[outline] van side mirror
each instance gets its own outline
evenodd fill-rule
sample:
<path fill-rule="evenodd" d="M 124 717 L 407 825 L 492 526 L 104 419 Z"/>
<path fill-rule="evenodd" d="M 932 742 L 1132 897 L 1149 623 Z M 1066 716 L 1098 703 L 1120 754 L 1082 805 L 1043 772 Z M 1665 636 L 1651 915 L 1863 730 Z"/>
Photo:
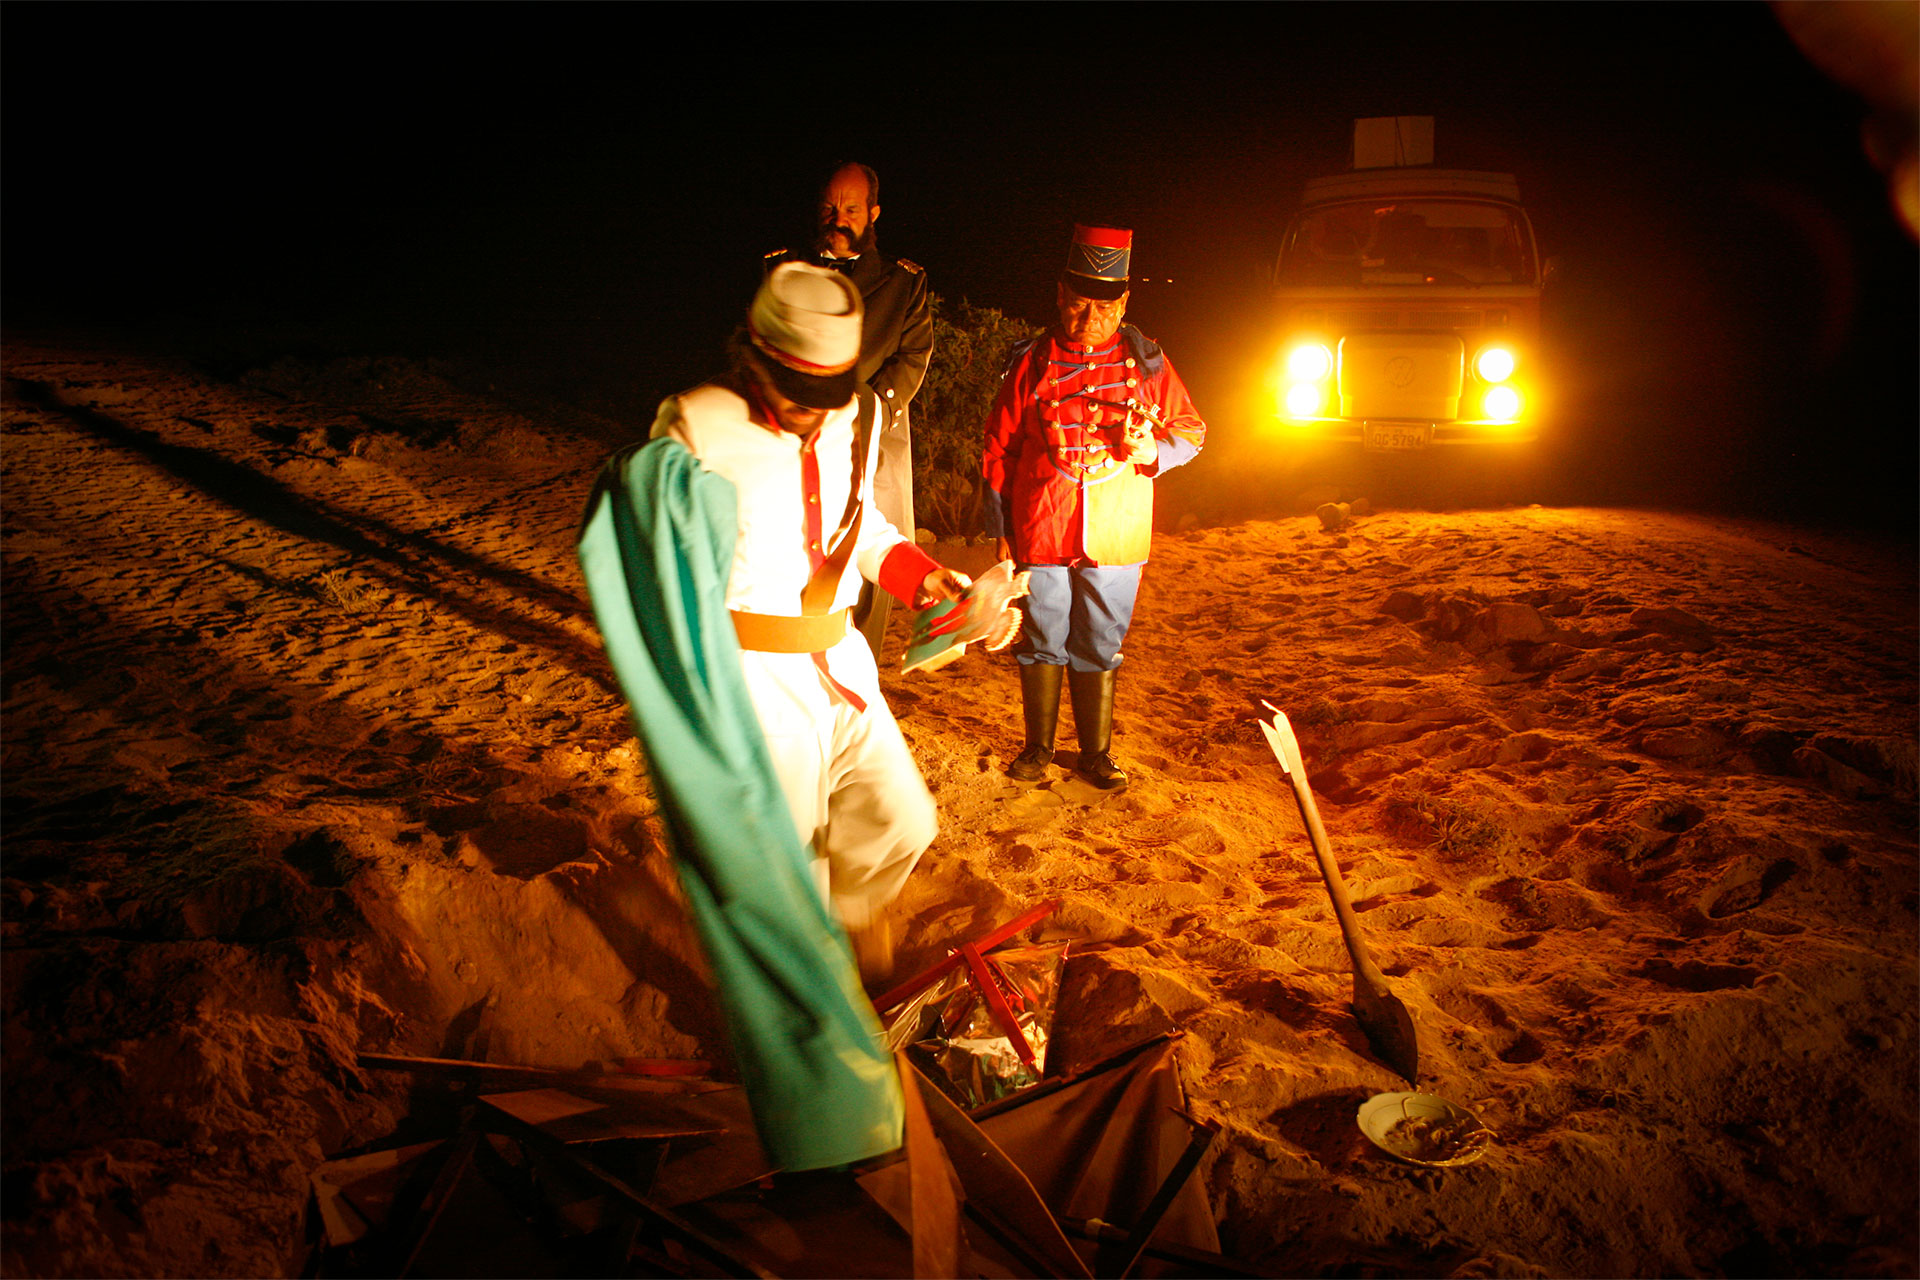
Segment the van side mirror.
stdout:
<path fill-rule="evenodd" d="M 1542 281 L 1543 285 L 1554 281 L 1561 276 L 1563 270 L 1560 257 L 1556 256 L 1548 256 L 1544 262 L 1542 272 Z"/>

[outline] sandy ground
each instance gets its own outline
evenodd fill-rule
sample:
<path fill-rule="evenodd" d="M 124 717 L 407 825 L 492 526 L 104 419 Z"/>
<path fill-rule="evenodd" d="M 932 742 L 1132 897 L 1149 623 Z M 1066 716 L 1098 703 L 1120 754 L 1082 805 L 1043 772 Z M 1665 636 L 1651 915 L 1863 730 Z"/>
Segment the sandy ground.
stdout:
<path fill-rule="evenodd" d="M 1042 899 L 1064 899 L 1050 932 L 1076 940 L 1054 1048 L 1069 1066 L 1175 1027 L 1194 1109 L 1226 1127 L 1204 1171 L 1227 1251 L 1280 1274 L 1587 1275 L 1916 1274 L 1916 577 L 1911 548 L 1729 519 L 1617 509 L 1380 510 L 1335 533 L 1305 512 L 1160 535 L 1120 679 L 1115 749 L 1134 781 L 1119 795 L 1073 781 L 1069 715 L 1052 779 L 1022 787 L 1001 772 L 1018 747 L 1018 684 L 1008 658 L 974 654 L 936 673 L 888 677 L 886 690 L 942 809 L 945 829 L 899 903 L 906 970 Z M 381 1140 L 403 1122 L 405 1092 L 353 1064 L 355 1050 L 471 1054 L 541 1066 L 722 1052 L 633 741 L 581 593 L 571 542 L 589 479 L 619 428 L 492 395 L 439 369 L 396 360 L 285 360 L 239 373 L 58 344 L 8 343 L 4 435 L 5 1273 L 269 1276 L 300 1267 L 307 1173 L 327 1155 Z M 1250 716 L 1257 696 L 1289 712 L 1367 937 L 1418 1029 L 1425 1087 L 1475 1110 L 1500 1136 L 1483 1162 L 1443 1173 L 1398 1164 L 1368 1147 L 1352 1122 L 1359 1101 L 1402 1085 L 1373 1058 L 1347 1007 L 1350 965 L 1288 791 Z M 937 552 L 978 569 L 985 549 L 944 543 Z"/>

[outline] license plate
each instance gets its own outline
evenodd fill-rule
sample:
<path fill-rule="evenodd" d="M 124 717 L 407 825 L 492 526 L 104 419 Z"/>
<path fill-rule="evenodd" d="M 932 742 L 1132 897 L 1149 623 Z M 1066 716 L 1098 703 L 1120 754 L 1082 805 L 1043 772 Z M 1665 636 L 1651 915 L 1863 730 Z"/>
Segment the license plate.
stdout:
<path fill-rule="evenodd" d="M 1423 423 L 1368 423 L 1363 424 L 1363 444 L 1365 448 L 1380 450 L 1420 450 L 1429 447 L 1431 440 L 1431 426 Z"/>

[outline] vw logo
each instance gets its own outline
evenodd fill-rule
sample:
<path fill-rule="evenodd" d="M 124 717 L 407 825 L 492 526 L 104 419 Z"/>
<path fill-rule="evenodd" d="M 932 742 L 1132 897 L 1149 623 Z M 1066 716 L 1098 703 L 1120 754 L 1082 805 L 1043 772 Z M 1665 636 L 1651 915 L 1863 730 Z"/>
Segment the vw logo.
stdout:
<path fill-rule="evenodd" d="M 1416 370 L 1413 360 L 1403 355 L 1389 360 L 1385 367 L 1385 378 L 1393 387 L 1404 388 L 1413 381 Z"/>

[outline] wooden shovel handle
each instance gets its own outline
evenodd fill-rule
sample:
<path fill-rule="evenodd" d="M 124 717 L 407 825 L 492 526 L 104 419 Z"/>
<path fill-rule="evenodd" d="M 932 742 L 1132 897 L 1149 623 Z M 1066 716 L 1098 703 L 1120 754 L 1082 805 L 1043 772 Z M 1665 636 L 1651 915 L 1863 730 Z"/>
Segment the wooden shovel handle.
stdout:
<path fill-rule="evenodd" d="M 1373 961 L 1366 946 L 1341 873 L 1335 860 L 1315 801 L 1303 771 L 1293 770 L 1286 774 L 1301 813 L 1342 933 L 1358 975 L 1371 987 L 1378 989 L 1385 986 L 1385 978 Z"/>
<path fill-rule="evenodd" d="M 1386 991 L 1385 979 L 1368 952 L 1310 788 L 1298 743 L 1286 714 L 1269 702 L 1258 702 L 1267 714 L 1258 722 L 1293 791 L 1354 966 L 1356 978 L 1377 993 Z"/>

